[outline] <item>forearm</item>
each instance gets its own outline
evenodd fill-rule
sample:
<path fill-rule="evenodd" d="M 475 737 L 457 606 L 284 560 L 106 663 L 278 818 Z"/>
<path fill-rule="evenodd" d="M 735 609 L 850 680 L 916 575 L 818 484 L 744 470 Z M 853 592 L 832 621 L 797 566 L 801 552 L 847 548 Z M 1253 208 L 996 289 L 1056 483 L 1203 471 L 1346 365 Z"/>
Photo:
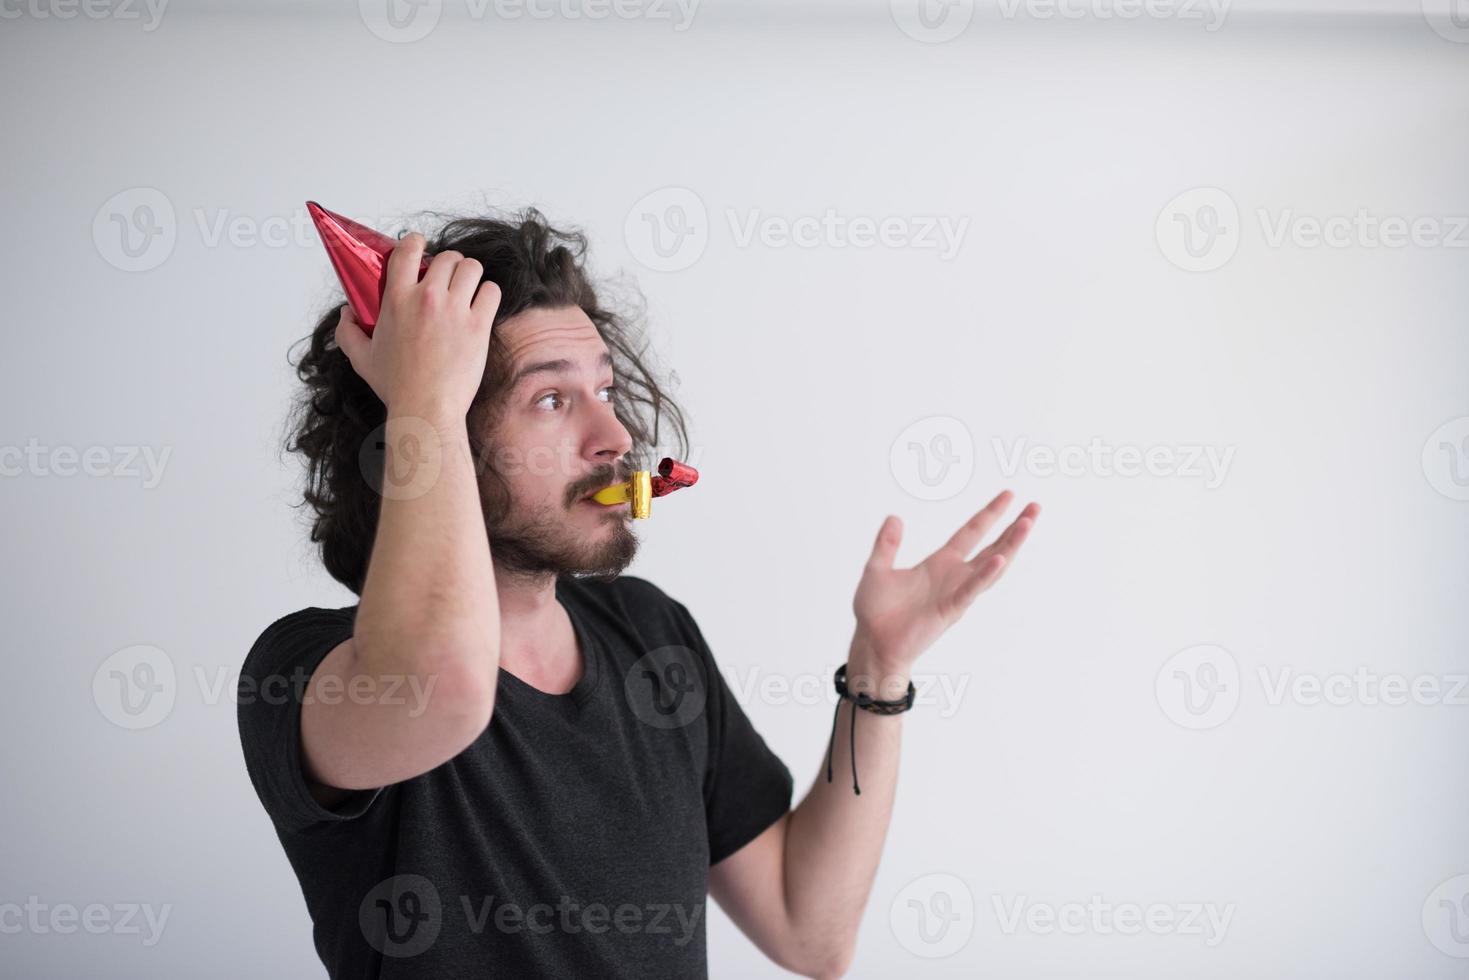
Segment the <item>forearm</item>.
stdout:
<path fill-rule="evenodd" d="M 783 951 L 782 962 L 800 964 L 814 976 L 838 976 L 848 967 L 889 824 L 896 789 L 902 714 L 884 715 L 858 709 L 853 731 L 854 706 L 844 698 L 838 706 L 830 783 L 822 775 L 800 805 L 786 817 L 777 860 L 782 870 L 779 911 L 768 916 L 767 946 Z M 889 514 L 881 525 L 852 603 L 857 625 L 845 670 L 849 691 L 884 701 L 900 701 L 908 692 L 910 666 L 1003 572 L 1035 521 L 1040 507 L 1031 502 L 993 544 L 968 557 L 1011 502 L 1011 493 L 1005 490 L 961 526 L 943 546 L 914 568 L 899 569 L 893 564 L 902 538 L 902 520 Z M 862 791 L 858 796 L 846 784 L 852 769 L 852 735 Z M 747 919 L 757 919 L 756 911 L 746 907 Z M 766 907 L 776 899 L 767 894 Z"/>
<path fill-rule="evenodd" d="M 791 815 L 785 844 L 785 892 L 792 933 L 800 937 L 803 946 L 823 951 L 823 960 L 844 964 L 849 961 L 883 848 L 896 791 L 903 715 L 881 715 L 858 709 L 846 698 L 839 703 L 831 761 L 832 781 L 827 783 L 824 766 L 813 788 Z M 847 683 L 853 694 L 864 692 L 880 700 L 902 699 L 910 682 L 906 673 L 880 676 L 860 638 L 854 638 L 847 662 Z M 861 794 L 854 793 L 851 783 L 853 734 Z M 853 710 L 857 712 L 855 733 L 851 730 Z"/>
<path fill-rule="evenodd" d="M 474 671 L 492 683 L 499 665 L 499 613 L 491 556 L 465 420 L 455 414 L 390 405 L 384 433 L 386 460 L 379 520 L 357 616 L 355 633 L 359 658 L 375 672 L 414 671 L 426 659 L 470 658 Z"/>

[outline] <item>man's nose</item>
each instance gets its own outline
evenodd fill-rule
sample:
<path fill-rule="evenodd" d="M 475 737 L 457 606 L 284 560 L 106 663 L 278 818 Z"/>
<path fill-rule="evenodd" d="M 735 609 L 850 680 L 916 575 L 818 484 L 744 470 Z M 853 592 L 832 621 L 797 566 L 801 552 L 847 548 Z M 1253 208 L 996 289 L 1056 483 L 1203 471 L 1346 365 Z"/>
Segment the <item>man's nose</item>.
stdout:
<path fill-rule="evenodd" d="M 632 436 L 616 415 L 614 408 L 609 404 L 604 403 L 595 414 L 594 428 L 588 437 L 588 444 L 592 456 L 601 462 L 614 464 L 631 451 L 633 444 Z"/>

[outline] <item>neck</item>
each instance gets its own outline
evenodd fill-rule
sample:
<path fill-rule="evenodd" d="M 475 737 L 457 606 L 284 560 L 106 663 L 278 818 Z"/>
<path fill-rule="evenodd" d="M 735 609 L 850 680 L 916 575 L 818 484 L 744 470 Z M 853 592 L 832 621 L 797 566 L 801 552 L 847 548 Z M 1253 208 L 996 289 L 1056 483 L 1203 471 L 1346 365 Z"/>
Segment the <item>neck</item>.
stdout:
<path fill-rule="evenodd" d="M 549 574 L 529 576 L 503 570 L 497 564 L 495 571 L 501 625 L 500 665 L 509 672 L 533 685 L 571 686 L 580 672 L 580 661 L 568 615 L 555 596 L 556 577 Z"/>

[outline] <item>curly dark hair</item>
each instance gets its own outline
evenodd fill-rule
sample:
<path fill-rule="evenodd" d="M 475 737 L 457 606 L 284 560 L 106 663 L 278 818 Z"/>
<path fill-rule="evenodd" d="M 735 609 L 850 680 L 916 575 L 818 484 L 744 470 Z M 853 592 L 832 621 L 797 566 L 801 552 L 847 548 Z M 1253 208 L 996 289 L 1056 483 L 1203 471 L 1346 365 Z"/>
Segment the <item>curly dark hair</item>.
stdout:
<path fill-rule="evenodd" d="M 612 356 L 618 391 L 615 413 L 633 440 L 628 460 L 632 469 L 652 469 L 657 462 L 648 455 L 660 448 L 659 429 L 665 421 L 673 431 L 676 449 L 667 454 L 682 457 L 687 453 L 688 435 L 683 412 L 659 383 L 638 316 L 620 314 L 603 305 L 585 266 L 588 240 L 582 231 L 554 228 L 535 207 L 503 216 L 437 217 L 445 221 L 434 235 L 426 235 L 428 253 L 454 250 L 482 262 L 485 280 L 496 282 L 502 294 L 494 324 L 531 309 L 580 308 L 594 324 Z M 294 367 L 304 387 L 289 416 L 285 450 L 302 454 L 308 473 L 301 506 L 311 507 L 310 539 L 319 545 L 323 564 L 332 577 L 360 596 L 377 527 L 383 459 L 379 434 L 386 420 L 386 408 L 334 341 L 342 298 L 320 317 L 311 334 L 291 346 L 309 345 Z M 494 452 L 482 442 L 514 368 L 498 332 L 491 331 L 485 376 L 466 420 L 477 470 L 489 473 L 481 482 L 481 498 L 503 508 L 511 493 L 492 466 L 482 465 Z"/>

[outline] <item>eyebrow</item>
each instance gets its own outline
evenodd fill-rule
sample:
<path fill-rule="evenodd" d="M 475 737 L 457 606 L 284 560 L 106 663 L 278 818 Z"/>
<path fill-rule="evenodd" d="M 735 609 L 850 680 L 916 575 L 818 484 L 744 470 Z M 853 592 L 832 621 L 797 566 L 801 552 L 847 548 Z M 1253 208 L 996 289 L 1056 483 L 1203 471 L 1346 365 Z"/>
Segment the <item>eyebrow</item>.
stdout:
<path fill-rule="evenodd" d="M 573 370 L 576 366 L 574 362 L 565 358 L 551 360 L 533 363 L 525 366 L 518 370 L 510 383 L 511 388 L 517 387 L 524 379 L 532 375 L 543 373 L 563 373 Z M 610 367 L 613 362 L 610 352 L 604 351 L 597 364 L 598 367 Z"/>

